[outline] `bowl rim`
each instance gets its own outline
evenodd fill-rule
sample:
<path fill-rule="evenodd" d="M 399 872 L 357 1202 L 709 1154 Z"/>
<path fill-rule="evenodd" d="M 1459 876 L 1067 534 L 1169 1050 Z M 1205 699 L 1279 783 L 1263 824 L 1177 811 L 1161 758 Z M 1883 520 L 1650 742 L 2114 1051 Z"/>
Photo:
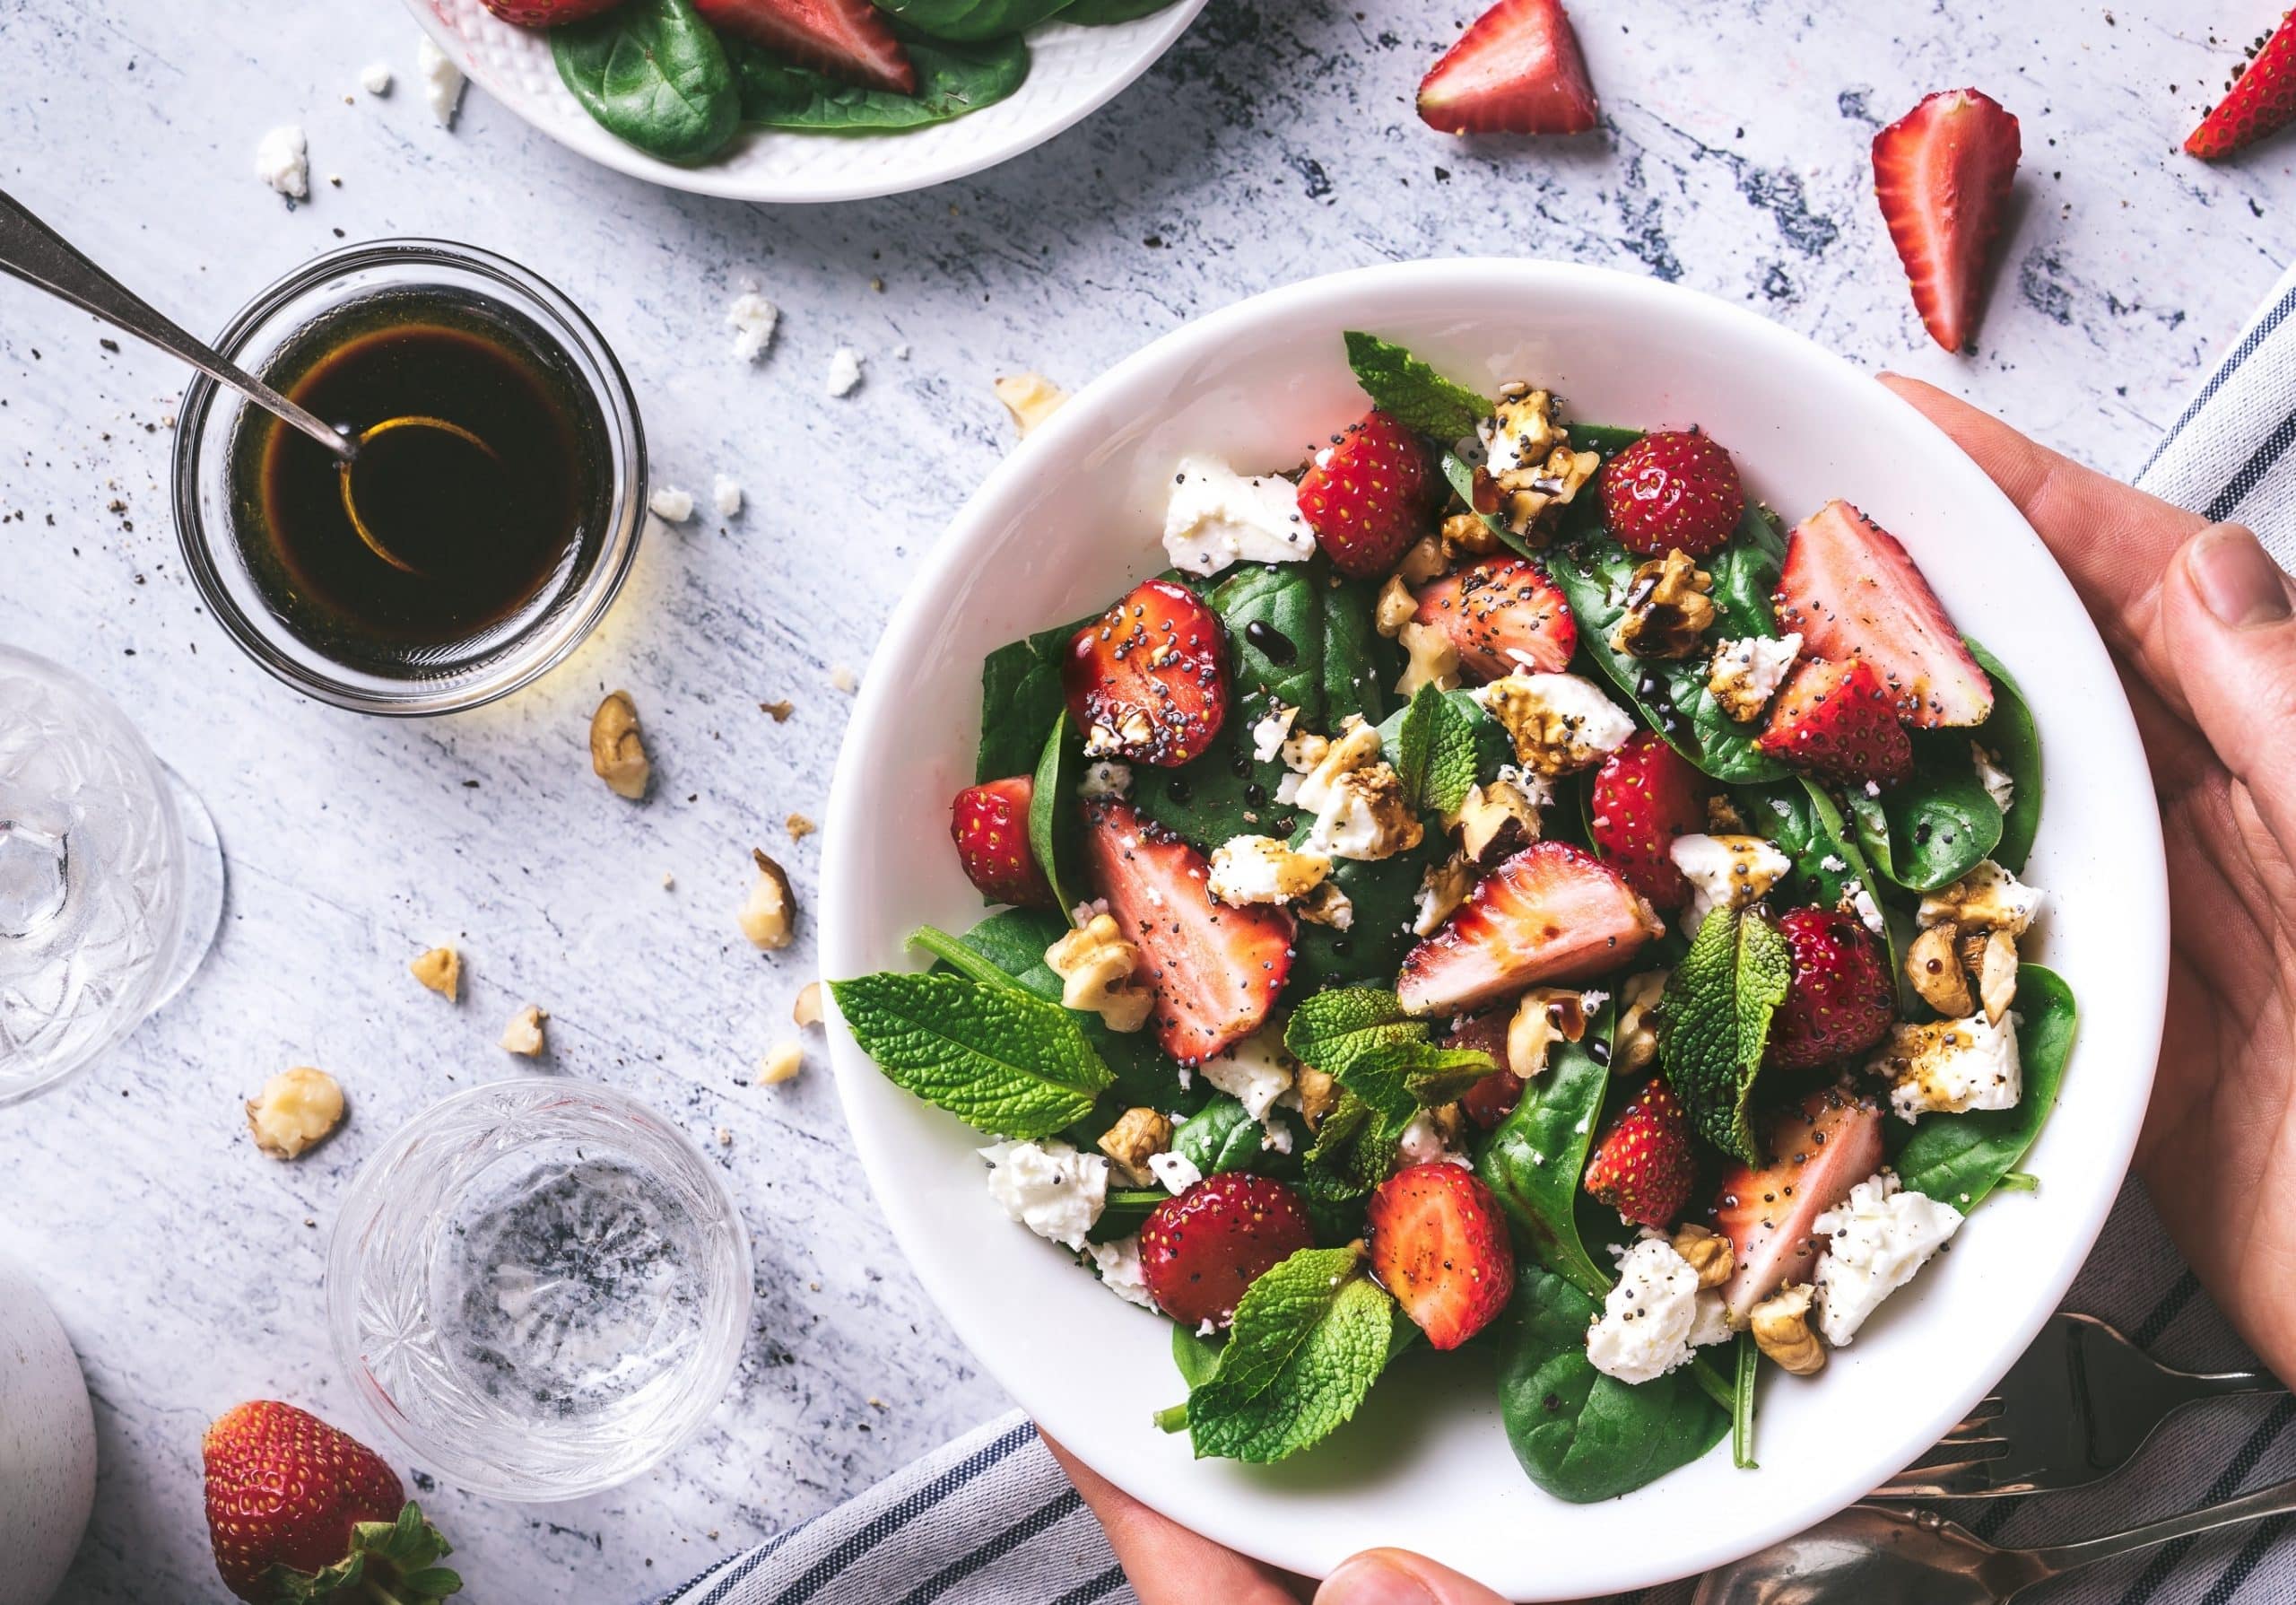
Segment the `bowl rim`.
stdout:
<path fill-rule="evenodd" d="M 1150 374 L 1179 371 L 1261 319 L 1329 306 L 1337 310 L 1379 291 L 1482 292 L 1492 275 L 1515 277 L 1523 293 L 1561 300 L 1582 291 L 1683 309 L 1878 392 L 1910 436 L 1959 463 L 1953 491 L 2013 521 L 2048 564 L 2087 631 L 2080 647 L 2109 670 L 2110 660 L 2077 595 L 2013 502 L 1924 414 L 1836 353 L 1752 311 L 1687 287 L 1608 268 L 1537 258 L 1465 257 L 1381 264 L 1335 273 L 1269 290 L 1192 319 L 1148 344 L 1092 381 L 991 472 L 952 519 L 896 606 L 875 651 L 840 750 L 826 811 L 818 949 L 823 976 L 859 973 L 876 960 L 849 931 L 845 910 L 857 908 L 882 797 L 871 795 L 860 757 L 902 713 L 892 661 L 908 655 L 940 618 L 954 577 L 1009 517 L 1013 494 L 1039 475 L 1071 468 L 1116 419 L 1101 415 Z M 2127 1094 L 2108 1152 L 2111 1186 L 2100 1185 L 2068 1225 L 2065 1255 L 2024 1282 L 2031 1294 L 2012 1320 L 1993 1330 L 1996 1360 L 1983 1387 L 1931 1407 L 1937 1437 L 1973 1405 L 2034 1339 L 2089 1256 L 2127 1174 L 2155 1069 L 2166 1009 L 2169 887 L 2157 807 L 2143 809 L 2151 829 L 2115 867 L 2115 894 L 2133 915 L 2127 981 L 2141 1029 L 2108 1049 L 2143 1067 L 2120 1083 Z M 826 1024 L 841 1104 L 871 1188 L 909 1263 L 937 1309 L 987 1373 L 1024 1409 L 1044 1393 L 1025 1356 L 998 1349 L 963 1295 L 961 1269 L 926 1252 L 926 1215 L 900 1186 L 882 1186 L 891 1147 L 859 1086 L 883 1080 L 847 1029 L 830 999 Z M 1565 1599 L 1661 1584 L 1709 1570 L 1804 1530 L 1870 1491 L 1852 1486 L 1795 1502 L 1793 1513 L 1765 1522 L 1692 1524 L 1628 1557 L 1617 1574 L 1485 1578 L 1512 1598 Z M 1320 1575 L 1360 1541 L 1335 1554 L 1288 1530 L 1313 1528 L 1313 1514 L 1295 1523 L 1229 1527 L 1210 1536 L 1252 1557 L 1294 1572 Z M 2150 784 L 2142 742 L 2117 673 L 2097 692 L 2104 763 Z M 1152 1481 L 1070 1444 L 1098 1473 L 1167 1515 Z"/>

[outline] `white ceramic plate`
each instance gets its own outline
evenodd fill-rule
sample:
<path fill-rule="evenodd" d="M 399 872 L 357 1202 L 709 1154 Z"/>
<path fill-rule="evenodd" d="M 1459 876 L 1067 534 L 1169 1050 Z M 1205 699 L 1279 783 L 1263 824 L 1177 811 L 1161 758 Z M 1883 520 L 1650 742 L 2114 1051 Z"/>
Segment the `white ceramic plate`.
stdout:
<path fill-rule="evenodd" d="M 919 921 L 961 929 L 982 914 L 948 844 L 946 800 L 971 779 L 980 658 L 1017 635 L 1091 613 L 1165 563 L 1157 538 L 1172 461 L 1203 449 L 1250 470 L 1282 469 L 1367 406 L 1343 360 L 1341 331 L 1358 327 L 1399 341 L 1484 393 L 1518 376 L 1557 389 L 1577 418 L 1651 427 L 1701 423 L 1730 447 L 1752 489 L 1792 520 L 1839 494 L 1904 539 L 1959 622 L 2006 661 L 2027 693 L 2045 741 L 2049 802 L 2029 875 L 2052 899 L 2031 953 L 2062 971 L 2084 1012 L 2062 1102 L 2029 1161 L 2040 1190 L 1988 1199 L 1943 1256 L 1808 1384 L 1772 1374 L 1761 1399 L 1758 1471 L 1735 1471 L 1726 1449 L 1628 1497 L 1582 1507 L 1555 1502 L 1524 1479 L 1501 1433 L 1489 1357 L 1415 1354 L 1374 1390 L 1361 1417 L 1313 1452 L 1276 1468 L 1191 1461 L 1187 1438 L 1157 1433 L 1150 1412 L 1183 1396 L 1163 1321 L 1118 1301 L 1060 1252 L 1007 1222 L 986 1196 L 976 1135 L 886 1082 L 840 1028 L 831 1051 L 855 1141 L 898 1240 L 959 1335 L 1013 1396 L 1097 1470 L 1167 1515 L 1253 1556 L 1315 1576 L 1373 1543 L 1420 1549 L 1517 1599 L 1578 1599 L 1695 1574 L 1804 1528 L 1857 1498 L 1925 1451 L 2001 1376 L 2062 1295 L 2095 1238 L 2128 1164 L 2153 1073 L 2166 992 L 2166 886 L 2157 815 L 2141 746 L 2110 661 L 2068 583 L 2007 499 L 1915 411 L 1843 361 L 1743 310 L 1665 283 L 1594 269 L 1526 261 L 1454 261 L 1372 267 L 1262 295 L 1168 335 L 1087 388 L 1018 449 L 963 509 L 910 589 L 872 663 L 838 768 L 825 836 L 821 961 L 829 977 L 916 964 L 901 939 Z"/>
<path fill-rule="evenodd" d="M 1025 83 L 1007 100 L 949 122 L 883 136 L 844 136 L 748 129 L 724 154 L 703 165 L 684 167 L 651 158 L 599 126 L 561 83 L 545 34 L 505 24 L 476 0 L 405 0 L 421 25 L 474 82 L 529 124 L 577 152 L 617 170 L 674 188 L 752 202 L 815 202 L 853 200 L 922 188 L 991 167 L 1050 139 L 1112 99 L 1147 69 L 1187 28 L 1207 0 L 1182 0 L 1135 22 L 1098 28 L 1050 22 L 1028 32 L 1031 66 Z"/>

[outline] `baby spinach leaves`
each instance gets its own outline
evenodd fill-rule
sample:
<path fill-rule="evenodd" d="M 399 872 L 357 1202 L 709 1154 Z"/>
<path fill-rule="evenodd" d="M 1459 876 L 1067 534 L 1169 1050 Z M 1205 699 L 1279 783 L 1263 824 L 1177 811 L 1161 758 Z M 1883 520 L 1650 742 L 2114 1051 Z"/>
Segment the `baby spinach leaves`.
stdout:
<path fill-rule="evenodd" d="M 980 41 L 1019 32 L 1041 22 L 1065 9 L 1069 0 L 874 0 L 877 6 L 916 31 L 945 40 Z"/>
<path fill-rule="evenodd" d="M 744 109 L 725 48 L 689 0 L 627 0 L 604 14 L 551 31 L 552 53 L 561 80 L 590 115 L 608 131 L 646 153 L 668 161 L 690 165 L 710 158 L 734 136 Z"/>
<path fill-rule="evenodd" d="M 1232 1096 L 1220 1094 L 1176 1128 L 1171 1137 L 1171 1150 L 1185 1156 L 1203 1175 L 1243 1171 L 1280 1178 L 1296 1173 L 1309 1139 L 1303 1124 L 1288 1110 L 1270 1110 L 1270 1120 L 1291 1136 L 1289 1149 L 1270 1146 L 1263 1122 L 1252 1119 L 1243 1104 Z"/>
<path fill-rule="evenodd" d="M 1513 1226 L 1517 1239 L 1535 1258 L 1591 1297 L 1601 1298 L 1612 1283 L 1587 1249 L 1577 1220 L 1579 1185 L 1611 1079 L 1607 1065 L 1588 1046 L 1608 1041 L 1613 1017 L 1607 1008 L 1589 1024 L 1580 1043 L 1553 1043 L 1545 1073 L 1527 1086 L 1516 1107 L 1494 1130 L 1478 1159 L 1477 1173 L 1500 1200 Z"/>
<path fill-rule="evenodd" d="M 918 90 L 914 96 L 849 84 L 786 59 L 745 40 L 729 40 L 727 47 L 739 85 L 743 118 L 752 124 L 776 128 L 853 135 L 888 133 L 947 121 L 1007 98 L 1020 87 L 1031 68 L 1028 46 L 1018 35 L 968 42 L 930 39 L 902 30 L 904 47 L 918 76 Z"/>
<path fill-rule="evenodd" d="M 1107 26 L 1136 20 L 1161 10 L 1173 4 L 1175 0 L 1074 0 L 1057 13 L 1056 21 L 1090 26 Z"/>
<path fill-rule="evenodd" d="M 2008 1110 L 1925 1115 L 1897 1156 L 1895 1164 L 1905 1186 L 1967 1213 L 2014 1172 L 2037 1138 L 2058 1096 L 2077 1024 L 2077 1009 L 2070 988 L 2053 972 L 2032 964 L 2020 966 L 2014 1010 L 2019 1019 L 2018 1038 L 2022 1087 L 2020 1102 Z"/>
<path fill-rule="evenodd" d="M 1030 848 L 1051 885 L 1056 904 L 1065 911 L 1077 905 L 1068 888 L 1081 884 L 1069 872 L 1076 864 L 1083 818 L 1077 797 L 1083 763 L 1082 741 L 1077 736 L 1065 707 L 1056 718 L 1035 767 L 1027 828 Z"/>
<path fill-rule="evenodd" d="M 1448 444 L 1473 435 L 1479 422 L 1492 413 L 1492 405 L 1482 394 L 1449 380 L 1407 350 L 1362 331 L 1349 330 L 1344 336 L 1348 360 L 1360 384 L 1377 407 L 1416 432 Z"/>
<path fill-rule="evenodd" d="M 1300 728 L 1328 732 L 1344 714 L 1358 713 L 1377 725 L 1389 706 L 1387 687 L 1401 674 L 1397 649 L 1379 635 L 1373 623 L 1375 588 L 1360 581 L 1335 582 L 1328 566 L 1319 556 L 1304 563 L 1241 564 L 1214 580 L 1192 582 L 1226 626 L 1231 649 L 1231 702 L 1237 706 L 1257 693 L 1300 710 Z"/>
<path fill-rule="evenodd" d="M 1328 1074 L 1375 1110 L 1396 1120 L 1407 1120 L 1416 1108 L 1452 1102 L 1496 1067 L 1490 1055 L 1478 1050 L 1445 1048 L 1433 1043 L 1429 1022 L 1404 1014 L 1395 993 L 1366 987 L 1325 991 L 1306 999 L 1295 1008 L 1285 1032 L 1285 1047 L 1295 1058 Z"/>
<path fill-rule="evenodd" d="M 2013 873 L 2022 871 L 2037 835 L 2043 799 L 2043 772 L 2038 728 L 2022 693 L 2007 669 L 1979 642 L 1964 641 L 1993 682 L 1996 693 L 1994 711 L 1974 733 L 1976 741 L 1989 752 L 2013 783 L 2011 805 L 2005 811 L 2001 838 L 1992 851 L 1995 859 Z"/>
<path fill-rule="evenodd" d="M 2003 833 L 2004 817 L 1970 764 L 1967 732 L 1954 731 L 1942 737 L 1930 732 L 1917 748 L 1919 757 L 1914 775 L 1874 798 L 1853 791 L 1848 798 L 1859 843 L 1875 869 L 1890 882 L 1911 891 L 1927 892 L 1950 884 L 1992 853 Z"/>
<path fill-rule="evenodd" d="M 1114 1077 L 1083 1035 L 1072 1012 L 1007 984 L 985 984 L 962 975 L 881 973 L 829 984 L 841 1015 L 860 1046 L 894 1083 L 982 1131 L 1004 1138 L 1036 1138 L 1050 1135 L 1086 1117 Z"/>
<path fill-rule="evenodd" d="M 1047 734 L 1065 705 L 1060 671 L 1068 644 L 1081 624 L 1043 631 L 994 650 L 983 662 L 982 675 L 981 731 L 977 755 L 975 779 L 980 784 L 1034 771 Z"/>
<path fill-rule="evenodd" d="M 1669 977 L 1658 1018 L 1659 1054 L 1665 1074 L 1700 1136 L 1725 1153 L 1758 1166 L 1765 1158 L 1747 1118 L 1747 1105 L 1761 1061 L 1772 1015 L 1786 997 L 1792 970 L 1791 953 L 1782 934 L 1760 912 L 1718 908 L 1706 916 L 1686 955 Z"/>

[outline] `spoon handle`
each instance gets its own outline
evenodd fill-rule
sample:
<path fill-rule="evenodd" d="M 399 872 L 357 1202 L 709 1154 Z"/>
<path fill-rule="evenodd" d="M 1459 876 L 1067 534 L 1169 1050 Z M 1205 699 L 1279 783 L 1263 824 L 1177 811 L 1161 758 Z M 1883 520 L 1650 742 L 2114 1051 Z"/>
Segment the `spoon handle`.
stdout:
<path fill-rule="evenodd" d="M 2267 1517 L 2296 1512 L 2296 1479 L 2266 1487 L 2230 1501 L 2173 1516 L 2123 1531 L 2074 1543 L 2033 1549 L 2026 1552 L 2050 1576 L 2176 1540 Z"/>
<path fill-rule="evenodd" d="M 104 271 L 4 191 L 0 191 L 0 269 L 86 310 L 203 371 L 313 438 L 337 456 L 348 459 L 353 449 L 336 430 L 237 367 L 187 332 Z"/>

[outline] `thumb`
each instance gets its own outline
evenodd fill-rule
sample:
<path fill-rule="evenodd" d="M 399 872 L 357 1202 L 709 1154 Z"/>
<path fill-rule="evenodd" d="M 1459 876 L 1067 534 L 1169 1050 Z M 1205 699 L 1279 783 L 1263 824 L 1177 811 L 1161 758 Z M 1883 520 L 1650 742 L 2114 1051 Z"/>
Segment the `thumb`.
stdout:
<path fill-rule="evenodd" d="M 2243 784 L 2264 823 L 2284 847 L 2296 851 L 2296 617 L 2291 617 L 2296 587 L 2247 528 L 2216 523 L 2194 536 L 2171 560 L 2161 587 L 2161 610 L 2168 652 L 2199 728 L 2231 774 Z"/>
<path fill-rule="evenodd" d="M 1365 1551 L 1348 1559 L 1321 1584 L 1314 1597 L 1314 1605 L 1508 1605 L 1501 1596 L 1459 1574 L 1417 1555 L 1399 1549 L 1386 1548 Z"/>

